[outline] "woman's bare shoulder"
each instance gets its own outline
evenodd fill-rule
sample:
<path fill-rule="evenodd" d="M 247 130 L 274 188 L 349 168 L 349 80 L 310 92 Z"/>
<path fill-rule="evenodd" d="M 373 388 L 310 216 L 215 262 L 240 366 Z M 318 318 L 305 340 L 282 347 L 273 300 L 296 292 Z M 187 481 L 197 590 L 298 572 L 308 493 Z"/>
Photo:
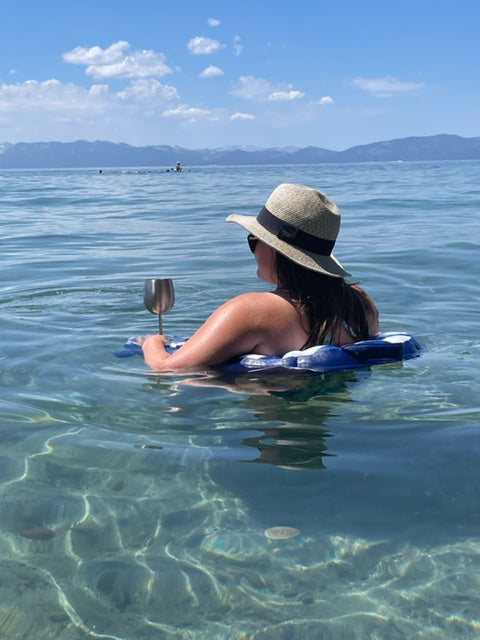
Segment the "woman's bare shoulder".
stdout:
<path fill-rule="evenodd" d="M 245 310 L 249 313 L 257 316 L 266 312 L 267 315 L 280 310 L 284 313 L 291 312 L 293 316 L 297 313 L 291 302 L 284 297 L 274 292 L 265 292 L 252 291 L 242 293 L 229 300 L 220 307 L 220 309 L 229 309 L 233 312 L 241 310 Z"/>
<path fill-rule="evenodd" d="M 256 345 L 256 352 L 268 355 L 273 355 L 301 348 L 308 337 L 308 333 L 303 326 L 298 310 L 289 298 L 276 292 L 247 292 L 238 296 L 227 303 L 232 305 L 232 316 L 245 317 L 245 324 L 255 337 Z M 240 313 L 234 312 L 240 309 Z"/>

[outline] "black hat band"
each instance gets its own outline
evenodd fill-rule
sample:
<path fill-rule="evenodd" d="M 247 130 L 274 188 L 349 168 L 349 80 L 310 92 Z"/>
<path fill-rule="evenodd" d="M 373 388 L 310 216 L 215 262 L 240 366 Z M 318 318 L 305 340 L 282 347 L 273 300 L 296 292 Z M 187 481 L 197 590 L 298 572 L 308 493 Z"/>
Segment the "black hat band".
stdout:
<path fill-rule="evenodd" d="M 281 220 L 273 214 L 264 206 L 257 217 L 257 221 L 267 230 L 272 233 L 279 239 L 285 241 L 293 246 L 315 254 L 326 256 L 330 256 L 335 244 L 335 241 L 328 240 L 314 236 L 288 223 Z"/>

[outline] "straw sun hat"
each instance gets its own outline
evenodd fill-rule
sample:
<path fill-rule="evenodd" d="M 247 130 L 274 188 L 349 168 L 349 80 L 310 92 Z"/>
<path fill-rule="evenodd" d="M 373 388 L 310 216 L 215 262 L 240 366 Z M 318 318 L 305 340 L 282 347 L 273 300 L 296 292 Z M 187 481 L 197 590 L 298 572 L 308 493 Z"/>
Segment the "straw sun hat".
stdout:
<path fill-rule="evenodd" d="M 340 226 L 341 214 L 335 203 L 324 194 L 314 189 L 304 185 L 284 183 L 279 185 L 271 194 L 257 217 L 233 213 L 227 217 L 227 222 L 236 222 L 265 243 L 288 258 L 306 268 L 336 277 L 346 277 L 350 275 L 342 266 L 332 253 Z"/>

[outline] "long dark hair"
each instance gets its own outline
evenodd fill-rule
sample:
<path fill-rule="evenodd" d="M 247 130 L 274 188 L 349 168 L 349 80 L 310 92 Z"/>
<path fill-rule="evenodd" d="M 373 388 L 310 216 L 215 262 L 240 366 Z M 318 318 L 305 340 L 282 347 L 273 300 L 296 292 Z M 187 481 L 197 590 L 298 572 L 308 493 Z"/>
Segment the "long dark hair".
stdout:
<path fill-rule="evenodd" d="M 347 329 L 355 340 L 364 340 L 370 338 L 369 331 L 369 319 L 375 319 L 378 314 L 375 304 L 368 294 L 356 284 L 346 282 L 343 278 L 330 276 L 305 268 L 282 255 L 277 252 L 276 257 L 277 274 L 279 286 L 288 291 L 291 298 L 305 322 L 309 337 L 303 348 L 322 344 L 327 341 L 334 344 L 339 341 L 342 325 L 346 325 Z"/>

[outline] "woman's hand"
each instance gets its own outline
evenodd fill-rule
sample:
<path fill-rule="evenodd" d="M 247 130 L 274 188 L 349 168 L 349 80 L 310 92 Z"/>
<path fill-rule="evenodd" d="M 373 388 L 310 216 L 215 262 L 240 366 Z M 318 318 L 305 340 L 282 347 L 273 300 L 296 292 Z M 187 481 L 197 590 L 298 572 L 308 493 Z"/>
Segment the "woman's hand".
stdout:
<path fill-rule="evenodd" d="M 168 340 L 165 336 L 158 334 L 137 338 L 136 341 L 142 348 L 146 363 L 154 369 L 161 369 L 165 360 L 169 355 L 165 349 L 165 345 L 168 344 Z"/>

